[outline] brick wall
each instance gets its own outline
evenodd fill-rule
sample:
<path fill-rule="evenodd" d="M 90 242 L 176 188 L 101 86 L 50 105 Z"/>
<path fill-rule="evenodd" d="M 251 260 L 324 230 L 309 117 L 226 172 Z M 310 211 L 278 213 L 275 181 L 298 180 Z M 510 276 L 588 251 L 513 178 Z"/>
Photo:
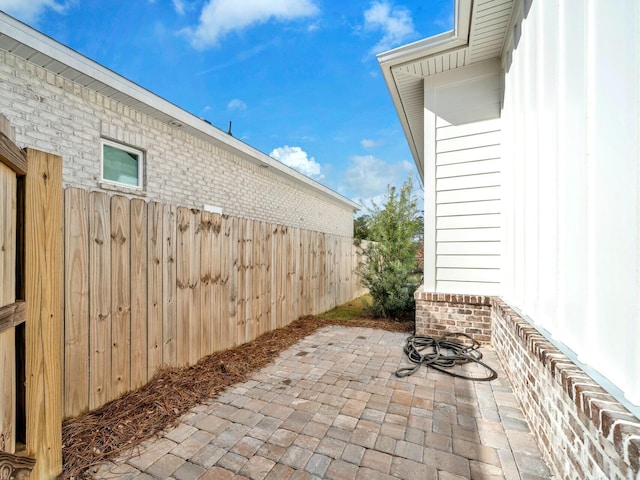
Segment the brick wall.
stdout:
<path fill-rule="evenodd" d="M 640 479 L 640 421 L 618 402 L 525 320 L 499 298 L 492 298 L 492 342 L 509 378 L 541 448 L 556 471 L 559 479 Z"/>
<path fill-rule="evenodd" d="M 446 332 L 461 332 L 471 336 L 480 343 L 489 343 L 491 339 L 491 328 L 490 323 L 491 309 L 490 296 L 461 295 L 424 292 L 419 290 L 415 293 L 416 307 L 416 335 L 439 336 Z"/>
<path fill-rule="evenodd" d="M 597 479 L 640 479 L 640 420 L 631 413 L 506 303 L 497 297 L 490 297 L 422 292 L 416 293 L 416 333 L 420 335 L 441 335 L 445 332 L 467 332 L 484 343 L 488 334 L 541 449 L 557 478 L 576 480 Z"/>
<path fill-rule="evenodd" d="M 344 204 L 270 169 L 261 168 L 231 151 L 195 137 L 6 52 L 0 50 L 0 113 L 4 113 L 16 129 L 16 143 L 63 156 L 63 177 L 65 186 L 76 186 L 91 190 L 110 188 L 100 182 L 100 138 L 107 138 L 142 149 L 145 153 L 146 168 L 145 175 L 146 190 L 143 195 L 145 199 L 198 208 L 202 208 L 204 204 L 222 207 L 224 214 L 266 221 L 351 237 L 353 229 L 353 210 Z M 124 194 L 135 195 L 134 191 L 121 190 Z"/>

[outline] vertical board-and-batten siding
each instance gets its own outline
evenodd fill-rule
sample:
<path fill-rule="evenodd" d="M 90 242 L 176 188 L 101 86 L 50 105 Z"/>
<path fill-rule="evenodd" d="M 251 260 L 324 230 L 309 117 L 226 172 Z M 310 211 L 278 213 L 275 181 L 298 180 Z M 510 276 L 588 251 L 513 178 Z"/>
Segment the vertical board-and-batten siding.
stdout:
<path fill-rule="evenodd" d="M 640 358 L 635 340 L 640 338 L 640 280 L 639 217 L 638 202 L 640 195 L 640 120 L 637 113 L 640 106 L 640 58 L 637 54 L 640 27 L 638 2 L 633 0 L 595 1 L 571 3 L 535 1 L 526 12 L 521 2 L 516 9 L 503 57 L 504 83 L 504 106 L 503 110 L 505 198 L 505 278 L 503 298 L 576 354 L 578 360 L 596 370 L 619 388 L 637 410 L 640 406 Z M 636 46 L 635 54 L 627 55 L 620 45 Z"/>
<path fill-rule="evenodd" d="M 286 325 L 301 316 L 323 312 L 364 293 L 354 272 L 360 255 L 351 238 L 186 208 L 69 187 L 65 192 L 65 267 L 64 416 L 70 417 L 98 407 L 126 392 L 146 384 L 161 366 L 181 366 L 193 364 L 203 356 L 253 340 L 263 333 Z"/>
<path fill-rule="evenodd" d="M 462 69 L 471 75 L 471 80 L 450 84 L 441 83 L 440 79 L 426 80 L 425 87 L 426 144 L 425 187 L 425 218 L 429 219 L 425 226 L 425 291 L 479 294 L 493 294 L 498 292 L 501 282 L 501 135 L 499 115 L 499 90 L 496 86 L 497 64 L 493 61 Z M 459 72 L 446 73 L 449 79 Z"/>

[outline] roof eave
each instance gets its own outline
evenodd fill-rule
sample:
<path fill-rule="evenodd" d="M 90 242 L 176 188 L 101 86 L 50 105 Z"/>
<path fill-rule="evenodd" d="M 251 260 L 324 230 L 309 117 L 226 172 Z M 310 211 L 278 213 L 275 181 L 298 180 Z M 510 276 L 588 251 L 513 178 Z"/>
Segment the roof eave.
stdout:
<path fill-rule="evenodd" d="M 472 7 L 472 0 L 454 0 L 454 28 L 450 31 L 440 34 L 378 54 L 377 57 L 383 76 L 391 97 L 420 176 L 424 179 L 424 159 L 420 157 L 419 149 L 410 128 L 407 116 L 400 93 L 393 74 L 393 67 L 409 63 L 456 48 L 462 48 L 468 45 Z"/>

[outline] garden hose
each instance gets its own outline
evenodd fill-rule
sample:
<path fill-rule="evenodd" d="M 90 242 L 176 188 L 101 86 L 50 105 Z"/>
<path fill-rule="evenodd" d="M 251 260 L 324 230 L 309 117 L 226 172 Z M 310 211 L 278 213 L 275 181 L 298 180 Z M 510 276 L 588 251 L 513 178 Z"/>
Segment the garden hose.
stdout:
<path fill-rule="evenodd" d="M 480 344 L 467 334 L 461 333 L 447 333 L 440 337 L 433 337 L 413 335 L 409 336 L 403 350 L 414 366 L 400 368 L 394 373 L 399 377 L 406 377 L 416 372 L 423 365 L 431 367 L 439 371 L 458 378 L 480 381 L 489 381 L 498 377 L 497 372 L 481 360 L 483 356 L 479 350 Z M 487 375 L 478 377 L 451 370 L 452 367 L 472 362 L 484 367 Z M 456 341 L 456 339 L 463 339 L 463 341 Z"/>

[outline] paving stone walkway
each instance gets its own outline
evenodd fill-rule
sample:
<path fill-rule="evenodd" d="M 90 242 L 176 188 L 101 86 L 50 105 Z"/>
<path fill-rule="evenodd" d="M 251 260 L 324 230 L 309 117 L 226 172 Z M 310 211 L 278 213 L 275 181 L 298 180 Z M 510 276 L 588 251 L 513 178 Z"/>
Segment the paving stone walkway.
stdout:
<path fill-rule="evenodd" d="M 328 327 L 318 331 L 281 354 L 274 363 L 264 368 L 247 381 L 229 388 L 215 400 L 196 407 L 183 417 L 178 426 L 147 442 L 127 456 L 99 467 L 95 478 L 203 480 L 291 480 L 319 478 L 340 480 L 397 479 L 411 480 L 502 479 L 547 479 L 551 476 L 494 353 L 490 348 L 483 348 L 484 360 L 498 371 L 499 379 L 489 382 L 476 382 L 455 378 L 424 367 L 411 377 L 397 378 L 394 373 L 400 367 L 408 365 L 402 350 L 407 334 L 360 328 Z"/>

